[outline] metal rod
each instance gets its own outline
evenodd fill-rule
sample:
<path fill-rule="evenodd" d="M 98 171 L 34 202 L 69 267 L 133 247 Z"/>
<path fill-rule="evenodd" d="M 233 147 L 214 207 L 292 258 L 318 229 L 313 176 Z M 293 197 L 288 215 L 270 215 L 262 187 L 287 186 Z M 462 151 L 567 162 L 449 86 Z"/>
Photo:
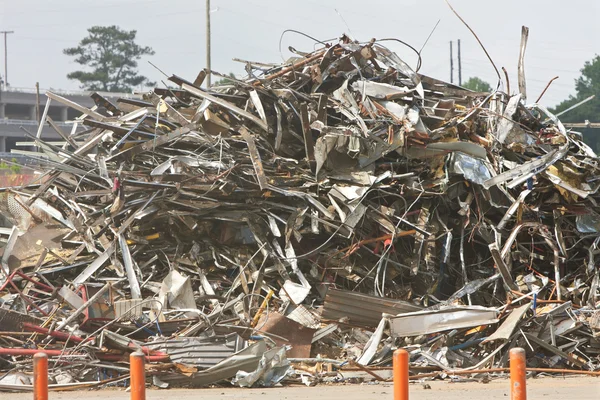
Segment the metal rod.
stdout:
<path fill-rule="evenodd" d="M 541 99 L 546 92 L 548 88 L 549 88 L 553 81 L 559 78 L 559 76 L 556 76 L 550 80 L 535 102 L 535 103 L 539 103 Z"/>
<path fill-rule="evenodd" d="M 378 381 L 386 381 L 386 379 L 385 379 L 371 370 L 371 369 L 364 366 L 353 360 L 350 360 L 350 364 L 354 366 L 358 369 L 367 373 L 372 376 Z"/>

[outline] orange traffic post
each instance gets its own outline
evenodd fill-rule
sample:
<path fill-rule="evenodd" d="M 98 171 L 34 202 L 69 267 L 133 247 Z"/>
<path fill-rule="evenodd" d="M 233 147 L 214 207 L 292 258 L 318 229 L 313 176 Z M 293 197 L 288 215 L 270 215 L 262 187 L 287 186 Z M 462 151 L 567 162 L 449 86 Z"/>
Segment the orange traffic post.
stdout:
<path fill-rule="evenodd" d="M 511 392 L 511 400 L 526 400 L 527 396 L 526 389 L 526 351 L 522 348 L 514 348 L 510 350 L 510 370 Z"/>
<path fill-rule="evenodd" d="M 130 386 L 131 400 L 146 400 L 145 391 L 145 360 L 143 352 L 136 351 L 130 355 Z"/>
<path fill-rule="evenodd" d="M 34 394 L 34 400 L 48 400 L 48 358 L 47 354 L 39 352 L 41 353 L 36 353 L 33 357 L 33 362 L 34 374 L 33 378 Z"/>
<path fill-rule="evenodd" d="M 394 400 L 409 400 L 409 353 L 403 349 L 397 349 L 393 355 L 393 384 Z"/>

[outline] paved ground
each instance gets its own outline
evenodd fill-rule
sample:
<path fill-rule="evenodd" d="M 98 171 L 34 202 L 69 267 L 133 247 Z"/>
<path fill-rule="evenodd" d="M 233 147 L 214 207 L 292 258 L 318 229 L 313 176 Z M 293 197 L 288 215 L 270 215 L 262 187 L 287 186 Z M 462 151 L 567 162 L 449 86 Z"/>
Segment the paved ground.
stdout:
<path fill-rule="evenodd" d="M 241 400 L 302 400 L 310 398 L 324 400 L 344 400 L 393 399 L 392 386 L 388 384 L 364 385 L 322 385 L 310 388 L 299 386 L 263 389 L 239 389 L 233 388 L 211 389 L 183 389 L 147 390 L 147 400 L 197 400 L 226 400 L 230 399 Z M 432 389 L 424 389 L 422 384 L 410 384 L 410 400 L 460 400 L 477 399 L 494 400 L 499 399 L 506 400 L 510 398 L 508 379 L 501 379 L 485 384 L 476 382 L 454 383 L 437 381 L 428 383 Z M 533 400 L 541 399 L 550 400 L 600 400 L 600 378 L 590 378 L 570 377 L 568 378 L 541 378 L 528 380 L 528 399 Z M 126 400 L 131 395 L 123 390 L 111 390 L 68 392 L 50 392 L 50 400 Z M 32 400 L 32 393 L 0 393 L 0 400 Z"/>

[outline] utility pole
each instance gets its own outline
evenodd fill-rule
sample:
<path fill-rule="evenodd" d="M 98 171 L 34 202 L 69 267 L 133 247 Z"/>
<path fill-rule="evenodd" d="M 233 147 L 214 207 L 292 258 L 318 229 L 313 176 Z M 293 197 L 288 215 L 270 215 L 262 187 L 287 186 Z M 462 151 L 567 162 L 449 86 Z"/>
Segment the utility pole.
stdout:
<path fill-rule="evenodd" d="M 211 84 L 211 39 L 210 16 L 210 0 L 206 0 L 206 63 L 207 75 L 206 80 L 207 84 L 207 88 L 210 88 Z"/>
<path fill-rule="evenodd" d="M 462 77 L 461 58 L 461 42 L 459 38 L 457 41 L 457 47 L 458 67 L 458 82 L 459 86 L 462 86 Z"/>
<path fill-rule="evenodd" d="M 40 99 L 39 86 L 39 82 L 36 82 L 36 119 L 39 125 L 40 121 Z"/>
<path fill-rule="evenodd" d="M 453 83 L 453 43 L 454 42 L 450 41 L 450 83 Z"/>
<path fill-rule="evenodd" d="M 8 86 L 7 67 L 7 35 L 10 34 L 14 33 L 14 31 L 0 31 L 0 34 L 4 34 L 4 52 L 5 58 L 4 73 L 5 71 L 4 79 L 4 83 L 5 87 Z"/>

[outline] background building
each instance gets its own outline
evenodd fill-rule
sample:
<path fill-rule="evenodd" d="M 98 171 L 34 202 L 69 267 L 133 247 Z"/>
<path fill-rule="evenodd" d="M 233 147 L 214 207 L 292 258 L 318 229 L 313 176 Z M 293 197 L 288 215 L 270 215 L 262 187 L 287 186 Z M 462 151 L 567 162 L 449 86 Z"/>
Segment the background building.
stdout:
<path fill-rule="evenodd" d="M 33 135 L 37 134 L 38 124 L 36 110 L 36 89 L 5 87 L 0 92 L 0 159 L 7 159 L 15 158 L 20 159 L 24 157 L 10 153 L 12 149 L 23 150 L 34 150 L 27 146 L 25 142 L 32 142 L 31 138 L 27 137 L 25 130 Z M 67 122 L 79 116 L 79 112 L 53 100 L 49 108 L 48 116 L 65 132 L 71 132 L 72 124 Z M 95 104 L 90 96 L 92 92 L 51 90 L 50 91 L 88 108 L 93 108 Z M 55 140 L 59 141 L 63 139 L 47 124 L 43 127 L 42 136 L 45 140 Z M 100 93 L 106 98 L 114 101 L 121 97 L 138 97 L 128 93 Z M 39 113 L 41 118 L 47 99 L 45 95 L 46 90 L 40 89 L 39 104 Z"/>

